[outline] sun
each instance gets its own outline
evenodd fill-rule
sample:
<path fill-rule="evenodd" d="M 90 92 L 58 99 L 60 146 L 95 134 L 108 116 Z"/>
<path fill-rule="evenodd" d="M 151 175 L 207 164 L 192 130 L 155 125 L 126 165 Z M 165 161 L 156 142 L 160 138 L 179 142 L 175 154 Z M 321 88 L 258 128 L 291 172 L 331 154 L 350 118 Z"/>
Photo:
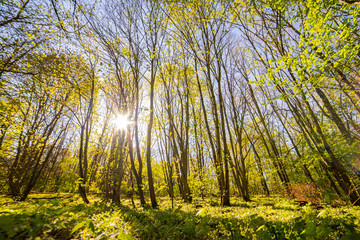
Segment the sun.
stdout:
<path fill-rule="evenodd" d="M 128 116 L 126 115 L 117 115 L 117 116 L 113 122 L 115 125 L 117 129 L 121 130 L 125 130 L 127 127 L 127 126 L 131 124 L 132 122 L 128 120 Z"/>

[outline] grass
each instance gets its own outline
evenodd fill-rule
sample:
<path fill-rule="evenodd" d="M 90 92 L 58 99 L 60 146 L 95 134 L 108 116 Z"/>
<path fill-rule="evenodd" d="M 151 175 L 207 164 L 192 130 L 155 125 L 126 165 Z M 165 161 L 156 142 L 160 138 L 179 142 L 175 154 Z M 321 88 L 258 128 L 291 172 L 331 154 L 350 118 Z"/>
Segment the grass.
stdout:
<path fill-rule="evenodd" d="M 309 205 L 301 207 L 291 200 L 277 196 L 271 197 L 256 197 L 250 202 L 244 202 L 233 198 L 231 207 L 212 206 L 213 203 L 196 199 L 191 204 L 176 200 L 173 209 L 168 199 L 158 199 L 160 207 L 156 209 L 141 206 L 135 201 L 136 207 L 134 208 L 130 200 L 123 200 L 121 205 L 115 205 L 90 195 L 91 203 L 86 206 L 77 195 L 63 194 L 32 194 L 27 202 L 16 202 L 4 196 L 0 197 L 0 239 L 141 239 L 356 239 L 360 230 L 360 207 L 341 206 L 336 208 L 326 206 L 318 211 Z"/>

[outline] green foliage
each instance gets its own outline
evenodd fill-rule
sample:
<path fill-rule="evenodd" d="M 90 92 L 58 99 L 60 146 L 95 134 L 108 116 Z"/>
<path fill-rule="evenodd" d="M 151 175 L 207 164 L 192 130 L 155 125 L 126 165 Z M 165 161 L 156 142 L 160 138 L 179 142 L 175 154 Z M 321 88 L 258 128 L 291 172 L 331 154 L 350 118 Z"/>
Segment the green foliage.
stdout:
<path fill-rule="evenodd" d="M 318 204 L 322 202 L 333 206 L 357 201 L 359 180 L 354 173 L 360 166 L 358 150 L 360 137 L 359 112 L 359 21 L 360 7 L 333 0 L 286 1 L 282 0 L 256 1 L 132 1 L 116 1 L 94 4 L 94 12 L 87 12 L 92 4 L 82 6 L 74 1 L 39 1 L 3 0 L 0 15 L 0 193 L 11 193 L 13 197 L 24 200 L 30 191 L 75 192 L 79 186 L 89 192 L 101 193 L 119 203 L 125 194 L 134 197 L 143 190 L 145 195 L 154 187 L 156 196 L 162 198 L 174 192 L 175 198 L 189 191 L 200 209 L 186 203 L 173 209 L 168 201 L 160 199 L 160 210 L 132 209 L 127 202 L 122 206 L 111 206 L 103 202 L 94 202 L 86 207 L 75 198 L 59 195 L 54 199 L 41 199 L 33 196 L 29 203 L 19 203 L 6 200 L 2 205 L 0 238 L 94 238 L 195 239 L 303 239 L 336 239 L 358 230 L 358 209 L 342 207 L 318 212 L 309 206 L 303 209 L 283 198 L 256 199 L 248 204 L 231 197 L 232 208 L 217 207 L 221 193 L 253 195 L 265 192 L 289 194 L 298 199 Z M 126 131 L 115 131 L 112 120 L 120 112 L 133 121 Z M 330 180 L 338 195 L 344 194 L 340 202 L 329 187 Z M 154 106 L 149 107 L 149 100 L 154 97 Z M 154 113 L 154 127 L 150 117 Z"/>
<path fill-rule="evenodd" d="M 344 236 L 357 233 L 360 229 L 360 209 L 356 207 L 326 208 L 320 211 L 315 209 L 311 206 L 299 207 L 290 200 L 278 197 L 256 198 L 251 202 L 236 201 L 233 207 L 211 207 L 208 202 L 195 199 L 193 204 L 187 204 L 176 201 L 176 207 L 172 210 L 170 201 L 160 198 L 161 205 L 159 209 L 138 208 L 132 209 L 130 201 L 123 201 L 122 205 L 111 205 L 95 197 L 91 199 L 91 204 L 85 206 L 79 197 L 67 194 L 32 194 L 28 202 L 16 202 L 3 196 L 0 201 L 0 239 L 21 239 L 37 237 L 51 239 L 64 239 L 75 238 L 88 239 L 92 238 L 101 239 L 209 239 L 338 239 Z M 194 204 L 201 204 L 202 209 L 196 209 Z"/>

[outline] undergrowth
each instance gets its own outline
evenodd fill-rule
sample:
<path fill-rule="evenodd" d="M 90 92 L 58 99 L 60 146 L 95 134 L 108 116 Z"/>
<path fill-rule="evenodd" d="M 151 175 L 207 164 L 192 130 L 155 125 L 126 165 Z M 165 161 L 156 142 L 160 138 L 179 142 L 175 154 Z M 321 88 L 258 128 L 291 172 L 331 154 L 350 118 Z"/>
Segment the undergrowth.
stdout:
<path fill-rule="evenodd" d="M 130 200 L 123 200 L 121 205 L 115 205 L 91 195 L 91 203 L 86 206 L 78 196 L 63 194 L 54 195 L 32 194 L 27 202 L 17 202 L 3 196 L 0 199 L 0 239 L 144 239 L 354 239 L 360 231 L 360 208 L 348 206 L 333 207 L 327 206 L 319 210 L 310 205 L 300 207 L 292 200 L 280 197 L 258 197 L 249 202 L 233 199 L 231 207 L 214 206 L 208 202 L 195 199 L 192 204 L 176 200 L 173 209 L 169 200 L 165 199 L 159 199 L 160 209 L 152 209 L 148 207 L 141 207 L 137 201 L 135 209 Z"/>

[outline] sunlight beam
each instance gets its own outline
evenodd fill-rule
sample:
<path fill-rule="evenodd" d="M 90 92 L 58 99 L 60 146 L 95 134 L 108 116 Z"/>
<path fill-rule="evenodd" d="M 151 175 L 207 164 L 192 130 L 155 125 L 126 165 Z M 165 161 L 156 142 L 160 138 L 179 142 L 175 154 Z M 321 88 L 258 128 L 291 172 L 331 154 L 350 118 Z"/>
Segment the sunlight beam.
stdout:
<path fill-rule="evenodd" d="M 118 130 L 124 130 L 128 127 L 127 126 L 131 124 L 132 122 L 128 120 L 128 116 L 126 115 L 117 115 L 117 116 L 113 122 Z"/>

